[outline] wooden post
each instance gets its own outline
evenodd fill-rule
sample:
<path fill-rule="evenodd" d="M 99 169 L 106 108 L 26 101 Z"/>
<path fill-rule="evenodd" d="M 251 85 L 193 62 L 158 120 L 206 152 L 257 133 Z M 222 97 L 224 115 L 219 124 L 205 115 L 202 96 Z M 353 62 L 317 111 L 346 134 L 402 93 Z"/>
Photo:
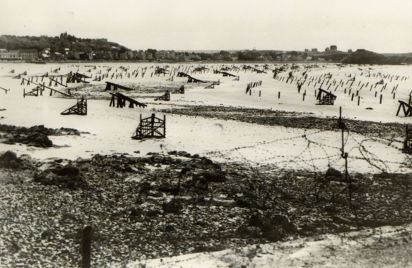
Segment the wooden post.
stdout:
<path fill-rule="evenodd" d="M 150 122 L 151 126 L 151 136 L 154 137 L 154 123 L 155 115 L 154 112 L 151 116 L 151 124 Z"/>
<path fill-rule="evenodd" d="M 90 268 L 91 266 L 91 252 L 92 232 L 92 227 L 90 226 L 88 226 L 84 228 L 82 232 L 81 251 L 82 258 L 81 263 L 81 267 L 84 268 Z"/>
<path fill-rule="evenodd" d="M 348 173 L 348 163 L 347 159 L 348 157 L 348 153 L 344 153 L 345 165 L 345 181 L 349 182 L 348 183 L 349 201 L 349 206 L 351 209 L 352 205 L 352 182 L 350 177 Z"/>
<path fill-rule="evenodd" d="M 380 98 L 380 104 L 382 104 L 383 96 L 381 93 Z"/>
<path fill-rule="evenodd" d="M 164 131 L 163 134 L 164 132 L 164 137 L 166 137 L 166 116 L 164 113 L 164 120 L 163 118 L 164 123 L 163 121 L 164 125 Z"/>
<path fill-rule="evenodd" d="M 360 96 L 358 96 L 358 100 L 357 104 L 359 107 L 360 103 Z"/>
<path fill-rule="evenodd" d="M 281 94 L 279 90 L 278 95 L 278 99 L 280 99 L 280 96 Z"/>

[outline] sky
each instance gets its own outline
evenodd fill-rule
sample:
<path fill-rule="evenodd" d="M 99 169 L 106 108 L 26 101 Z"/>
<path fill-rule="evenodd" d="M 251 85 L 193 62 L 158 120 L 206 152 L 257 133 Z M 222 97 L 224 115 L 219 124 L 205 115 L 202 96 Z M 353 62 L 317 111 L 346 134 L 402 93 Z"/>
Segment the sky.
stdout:
<path fill-rule="evenodd" d="M 301 50 L 315 48 L 322 50 L 331 45 L 336 45 L 338 50 L 357 49 L 362 48 L 382 53 L 395 53 L 412 52 L 412 0 L 201 0 L 35 0 L 0 0 L 0 34 L 21 35 L 40 35 L 57 36 L 63 32 L 83 38 L 106 38 L 132 49 L 138 49 L 210 50 L 268 49 L 275 50 Z"/>

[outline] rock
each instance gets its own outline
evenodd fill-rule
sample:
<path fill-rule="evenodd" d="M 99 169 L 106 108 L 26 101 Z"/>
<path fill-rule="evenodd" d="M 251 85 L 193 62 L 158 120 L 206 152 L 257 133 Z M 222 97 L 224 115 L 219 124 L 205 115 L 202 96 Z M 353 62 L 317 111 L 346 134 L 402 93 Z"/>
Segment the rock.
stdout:
<path fill-rule="evenodd" d="M 163 231 L 168 232 L 174 232 L 176 231 L 176 227 L 175 226 L 171 224 L 167 224 L 165 227 L 165 230 Z"/>
<path fill-rule="evenodd" d="M 194 174 L 193 177 L 192 181 L 194 190 L 199 193 L 207 192 L 209 187 L 208 182 L 201 174 Z"/>
<path fill-rule="evenodd" d="M 329 167 L 325 175 L 325 177 L 330 178 L 335 178 L 340 179 L 342 178 L 342 174 L 341 172 L 337 170 L 332 167 Z"/>
<path fill-rule="evenodd" d="M 15 153 L 11 151 L 8 151 L 6 152 L 0 156 L 0 166 L 1 168 L 5 168 L 18 169 L 22 167 L 22 163 L 21 162 L 17 157 L 16 153 Z"/>
<path fill-rule="evenodd" d="M 261 229 L 257 227 L 253 226 L 249 226 L 243 225 L 237 229 L 237 233 L 242 236 L 244 236 L 252 238 L 260 238 L 262 235 Z"/>
<path fill-rule="evenodd" d="M 59 166 L 48 169 L 34 175 L 34 181 L 46 185 L 55 185 L 59 187 L 66 188 L 74 190 L 74 189 L 83 188 L 87 186 L 87 184 L 84 179 L 81 175 L 78 168 L 68 165 L 63 167 Z"/>
<path fill-rule="evenodd" d="M 263 220 L 262 215 L 258 214 L 259 213 L 255 213 L 251 215 L 248 222 L 249 225 L 252 226 L 258 227 L 262 227 L 264 223 L 263 224 Z"/>
<path fill-rule="evenodd" d="M 163 211 L 166 213 L 171 213 L 176 214 L 180 213 L 180 212 L 183 208 L 183 207 L 182 203 L 178 200 L 176 199 L 172 199 L 172 200 L 163 204 Z"/>
<path fill-rule="evenodd" d="M 58 168 L 53 171 L 54 173 L 60 176 L 71 176 L 71 177 L 75 176 L 79 176 L 80 174 L 80 172 L 78 168 L 70 165 L 69 165 L 62 167 Z"/>
<path fill-rule="evenodd" d="M 49 139 L 47 135 L 41 132 L 33 132 L 35 133 L 30 133 L 24 141 L 25 141 L 24 143 L 38 147 L 52 147 L 53 145 L 52 141 Z"/>
<path fill-rule="evenodd" d="M 223 171 L 219 170 L 216 170 L 212 171 L 207 171 L 203 173 L 204 178 L 209 182 L 222 182 L 226 181 L 226 175 Z"/>
<path fill-rule="evenodd" d="M 143 214 L 143 210 L 139 208 L 134 208 L 130 209 L 130 217 L 138 217 L 142 215 Z"/>

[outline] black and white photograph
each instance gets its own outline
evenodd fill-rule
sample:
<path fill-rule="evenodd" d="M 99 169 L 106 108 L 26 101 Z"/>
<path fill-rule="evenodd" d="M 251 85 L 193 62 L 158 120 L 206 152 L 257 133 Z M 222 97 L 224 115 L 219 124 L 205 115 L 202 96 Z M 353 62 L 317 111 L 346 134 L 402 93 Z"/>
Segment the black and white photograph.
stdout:
<path fill-rule="evenodd" d="M 365 267 L 412 268 L 412 0 L 173 0 L 0 0 L 0 267 L 223 268 L 322 267 L 326 268 Z"/>

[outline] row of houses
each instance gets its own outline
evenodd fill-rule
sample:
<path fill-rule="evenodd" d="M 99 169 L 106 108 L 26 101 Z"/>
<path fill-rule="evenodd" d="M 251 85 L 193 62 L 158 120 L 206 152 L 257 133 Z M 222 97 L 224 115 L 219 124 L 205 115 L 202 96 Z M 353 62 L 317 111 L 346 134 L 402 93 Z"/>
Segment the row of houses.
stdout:
<path fill-rule="evenodd" d="M 35 60 L 39 58 L 38 51 L 35 49 L 28 49 L 12 50 L 0 49 L 0 60 Z"/>
<path fill-rule="evenodd" d="M 50 59 L 65 60 L 63 59 L 86 60 L 100 59 L 111 60 L 122 60 L 141 59 L 145 58 L 143 53 L 136 51 L 127 51 L 123 52 L 106 50 L 89 52 L 76 51 L 72 51 L 69 49 L 65 49 L 64 53 L 56 52 L 51 52 L 50 48 L 46 48 L 41 51 L 34 49 L 24 49 L 14 50 L 0 49 L 0 61 L 17 61 L 21 60 L 26 61 L 37 60 L 40 58 L 47 60 Z"/>

